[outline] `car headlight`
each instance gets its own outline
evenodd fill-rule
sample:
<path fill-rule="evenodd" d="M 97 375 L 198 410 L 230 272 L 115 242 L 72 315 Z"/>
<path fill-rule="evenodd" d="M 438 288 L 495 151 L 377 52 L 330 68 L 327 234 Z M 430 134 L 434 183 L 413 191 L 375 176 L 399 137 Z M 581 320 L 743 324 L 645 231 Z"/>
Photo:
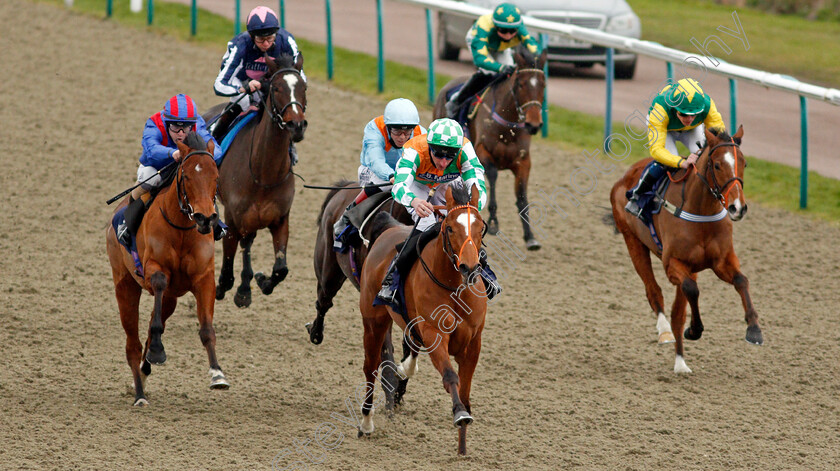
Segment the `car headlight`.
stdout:
<path fill-rule="evenodd" d="M 606 32 L 615 34 L 631 32 L 637 29 L 639 24 L 637 16 L 631 12 L 612 17 L 609 21 L 605 29 Z"/>

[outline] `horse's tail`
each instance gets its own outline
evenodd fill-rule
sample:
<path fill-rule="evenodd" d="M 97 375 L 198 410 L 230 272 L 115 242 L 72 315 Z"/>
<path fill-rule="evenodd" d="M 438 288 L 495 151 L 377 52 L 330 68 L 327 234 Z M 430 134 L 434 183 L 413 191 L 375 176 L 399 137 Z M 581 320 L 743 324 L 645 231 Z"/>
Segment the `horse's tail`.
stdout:
<path fill-rule="evenodd" d="M 400 225 L 402 224 L 394 218 L 390 213 L 384 211 L 377 214 L 373 220 L 371 227 L 370 246 L 372 247 L 378 237 L 389 228 Z"/>
<path fill-rule="evenodd" d="M 346 186 L 350 184 L 354 184 L 357 183 L 349 180 L 343 179 L 332 184 L 334 188 L 329 191 L 322 205 L 319 215 L 317 219 L 316 225 L 320 225 L 324 213 L 327 205 L 329 202 L 337 193 L 343 189 L 342 187 Z"/>
<path fill-rule="evenodd" d="M 607 213 L 603 215 L 601 219 L 604 224 L 610 226 L 614 229 L 614 233 L 618 235 L 619 231 L 612 210 L 613 209 L 608 209 Z"/>

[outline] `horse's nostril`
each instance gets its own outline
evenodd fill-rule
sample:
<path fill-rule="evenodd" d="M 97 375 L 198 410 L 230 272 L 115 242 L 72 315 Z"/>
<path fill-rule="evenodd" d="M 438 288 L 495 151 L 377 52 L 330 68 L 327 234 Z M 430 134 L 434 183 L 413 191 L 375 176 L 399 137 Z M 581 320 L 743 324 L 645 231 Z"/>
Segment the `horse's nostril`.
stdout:
<path fill-rule="evenodd" d="M 730 204 L 732 205 L 729 205 L 728 209 L 730 213 L 735 213 L 737 209 L 734 204 Z"/>

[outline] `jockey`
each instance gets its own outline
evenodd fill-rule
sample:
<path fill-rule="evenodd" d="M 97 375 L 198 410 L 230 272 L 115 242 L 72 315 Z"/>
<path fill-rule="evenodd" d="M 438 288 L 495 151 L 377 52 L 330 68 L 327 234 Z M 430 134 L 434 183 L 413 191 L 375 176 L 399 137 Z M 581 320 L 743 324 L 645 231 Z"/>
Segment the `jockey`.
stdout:
<path fill-rule="evenodd" d="M 368 122 L 365 127 L 360 158 L 361 164 L 358 169 L 358 176 L 361 186 L 394 183 L 394 168 L 403 153 L 403 145 L 411 138 L 427 132 L 420 124 L 419 114 L 413 102 L 404 98 L 397 98 L 386 105 L 384 114 Z M 335 247 L 342 250 L 344 243 L 339 237 L 350 223 L 347 212 L 373 194 L 391 190 L 391 185 L 365 187 L 347 208 L 342 216 L 334 225 Z"/>
<path fill-rule="evenodd" d="M 687 78 L 663 88 L 652 102 L 647 120 L 649 132 L 648 141 L 650 153 L 654 160 L 645 170 L 636 186 L 627 192 L 628 202 L 624 209 L 640 218 L 642 209 L 638 203 L 639 196 L 651 190 L 656 182 L 670 169 L 687 168 L 695 163 L 706 140 L 704 129 L 718 128 L 724 132 L 725 124 L 712 99 L 704 93 L 699 83 L 693 79 Z M 683 158 L 677 154 L 676 141 L 682 142 L 690 152 L 689 157 Z"/>
<path fill-rule="evenodd" d="M 227 45 L 227 50 L 223 57 L 219 73 L 215 80 L 214 89 L 216 95 L 230 97 L 231 103 L 211 128 L 214 137 L 221 139 L 234 119 L 243 111 L 248 111 L 252 106 L 255 110 L 261 101 L 260 81 L 268 70 L 265 60 L 266 54 L 275 59 L 284 54 L 292 56 L 297 64 L 300 58 L 300 52 L 293 36 L 280 27 L 277 15 L 268 7 L 260 6 L 252 9 L 247 18 L 247 30 L 231 39 Z M 290 142 L 289 152 L 293 165 L 298 161 L 294 142 Z M 301 78 L 307 80 L 301 69 Z"/>
<path fill-rule="evenodd" d="M 472 54 L 474 64 L 478 67 L 478 71 L 474 73 L 458 92 L 454 94 L 446 104 L 447 116 L 454 120 L 462 104 L 485 87 L 499 74 L 510 75 L 515 69 L 512 52 L 512 48 L 523 43 L 531 53 L 539 56 L 540 46 L 529 34 L 522 21 L 520 9 L 511 3 L 502 3 L 495 8 L 493 13 L 479 17 L 467 34 L 466 43 Z"/>
<path fill-rule="evenodd" d="M 409 238 L 416 233 L 425 231 L 436 223 L 433 205 L 444 205 L 446 186 L 455 182 L 469 187 L 476 185 L 479 192 L 478 211 L 482 209 L 487 201 L 486 186 L 483 168 L 470 141 L 464 136 L 461 126 L 454 120 L 443 118 L 431 123 L 427 134 L 414 137 L 405 144 L 403 154 L 396 166 L 397 171 L 392 192 L 394 199 L 405 206 L 416 223 L 415 228 Z M 389 303 L 394 301 L 397 288 L 393 282 L 393 273 L 397 265 L 399 253 L 391 263 L 377 297 Z M 481 276 L 485 281 L 489 299 L 501 291 L 495 276 L 487 265 L 485 252 L 481 250 L 479 255 L 482 268 Z M 431 200 L 426 201 L 431 188 L 437 189 Z"/>
<path fill-rule="evenodd" d="M 214 142 L 214 159 L 217 163 L 221 158 L 221 149 L 205 127 L 205 121 L 197 112 L 195 102 L 186 94 L 178 94 L 167 101 L 163 109 L 150 117 L 146 122 L 142 139 L 142 153 L 136 179 L 141 184 L 132 190 L 129 200 L 129 204 L 125 212 L 125 220 L 117 229 L 117 237 L 127 245 L 131 238 L 136 232 L 145 209 L 145 204 L 141 196 L 160 186 L 162 182 L 159 170 L 174 162 L 179 162 L 182 157 L 176 143 L 183 142 L 187 134 L 194 131 L 207 142 Z M 217 241 L 225 235 L 225 225 L 220 221 L 214 230 L 214 236 Z M 128 227 L 129 220 L 135 227 Z"/>

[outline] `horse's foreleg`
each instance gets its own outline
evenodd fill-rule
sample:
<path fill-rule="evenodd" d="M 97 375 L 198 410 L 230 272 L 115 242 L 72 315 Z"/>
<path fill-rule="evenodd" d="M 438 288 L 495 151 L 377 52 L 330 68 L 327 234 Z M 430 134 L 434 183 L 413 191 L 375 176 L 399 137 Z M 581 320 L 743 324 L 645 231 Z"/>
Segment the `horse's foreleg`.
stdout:
<path fill-rule="evenodd" d="M 462 416 L 460 424 L 456 416 L 454 425 L 459 426 L 459 438 L 458 453 L 462 455 L 466 455 L 466 437 L 467 427 L 472 421 L 470 400 L 471 382 L 479 357 L 481 346 L 481 333 L 479 332 L 465 349 L 456 356 L 456 360 L 459 366 L 458 371 L 460 385 L 459 388 L 459 396 L 465 407 L 469 418 Z"/>
<path fill-rule="evenodd" d="M 395 405 L 400 405 L 403 397 L 406 392 L 407 384 L 410 378 L 415 375 L 418 370 L 418 365 L 417 361 L 418 353 L 411 348 L 407 342 L 406 335 L 411 335 L 404 331 L 402 344 L 403 355 L 398 370 L 399 374 L 403 377 L 398 381 L 397 389 L 394 396 Z"/>
<path fill-rule="evenodd" d="M 232 288 L 234 284 L 233 264 L 235 257 L 237 245 L 240 239 L 238 232 L 231 228 L 227 237 L 223 238 L 223 256 L 221 269 L 217 287 L 216 288 L 216 299 L 220 300 L 224 298 L 226 292 Z"/>
<path fill-rule="evenodd" d="M 271 276 L 267 278 L 261 271 L 254 276 L 263 294 L 267 295 L 271 294 L 276 286 L 285 279 L 288 273 L 288 269 L 286 257 L 286 250 L 289 234 L 289 219 L 287 215 L 282 220 L 280 224 L 270 227 L 273 241 L 275 260 Z"/>
<path fill-rule="evenodd" d="M 524 238 L 527 250 L 537 250 L 541 248 L 541 244 L 534 238 L 531 228 L 529 213 L 527 194 L 527 187 L 530 170 L 530 158 L 526 154 L 525 157 L 517 163 L 513 170 L 515 175 L 515 185 L 516 203 L 523 226 Z"/>
<path fill-rule="evenodd" d="M 734 251 L 730 251 L 720 264 L 712 268 L 717 276 L 722 280 L 733 285 L 740 296 L 745 310 L 745 320 L 748 325 L 745 339 L 752 344 L 759 345 L 763 345 L 763 336 L 758 319 L 758 315 L 752 304 L 749 292 L 749 281 L 740 271 L 740 263 Z"/>
<path fill-rule="evenodd" d="M 678 260 L 670 259 L 666 267 L 666 272 L 670 280 L 677 288 L 677 293 L 672 314 L 671 322 L 674 329 L 678 332 L 682 332 L 685 322 L 685 299 L 691 305 L 692 311 L 692 323 L 695 316 L 699 319 L 699 312 L 697 309 L 697 303 L 699 292 L 696 282 L 692 278 L 690 269 L 685 264 Z M 674 373 L 691 373 L 690 368 L 686 364 L 684 360 L 684 348 L 683 335 L 677 335 L 675 345 L 675 356 Z M 680 301 L 681 296 L 684 300 Z"/>
<path fill-rule="evenodd" d="M 374 411 L 373 397 L 377 372 L 380 366 L 381 358 L 381 350 L 385 334 L 389 332 L 390 318 L 386 315 L 379 318 L 367 318 L 363 319 L 364 327 L 364 334 L 363 341 L 365 353 L 365 359 L 363 367 L 366 381 L 365 388 L 365 394 L 362 403 L 361 409 L 363 416 L 359 429 L 358 436 L 369 435 L 374 431 L 373 415 Z"/>
<path fill-rule="evenodd" d="M 647 298 L 654 314 L 657 318 L 658 344 L 674 343 L 675 339 L 670 325 L 664 314 L 664 300 L 661 289 L 656 281 L 651 262 L 650 251 L 634 234 L 622 231 L 623 236 L 634 267 L 644 284 Z"/>
<path fill-rule="evenodd" d="M 306 324 L 310 339 L 313 344 L 320 344 L 323 340 L 324 319 L 326 313 L 333 305 L 333 299 L 343 284 L 346 278 L 337 261 L 335 253 L 329 243 L 320 240 L 316 245 L 315 261 L 314 261 L 317 284 L 316 317 L 311 323 Z"/>
<path fill-rule="evenodd" d="M 391 413 L 395 407 L 395 393 L 398 380 L 398 367 L 394 362 L 394 348 L 392 340 L 392 328 L 390 325 L 385 335 L 381 350 L 382 366 L 380 370 L 380 385 L 385 396 L 385 409 Z"/>
<path fill-rule="evenodd" d="M 132 277 L 127 275 L 114 285 L 122 325 L 126 334 L 126 344 L 125 348 L 126 358 L 132 373 L 135 392 L 135 406 L 143 406 L 148 405 L 144 390 L 146 375 L 141 368 L 142 356 L 142 345 L 139 338 L 139 302 L 142 290 Z"/>
<path fill-rule="evenodd" d="M 209 364 L 209 373 L 211 377 L 210 389 L 226 389 L 230 386 L 218 363 L 215 350 L 216 335 L 213 325 L 214 309 L 215 300 L 213 294 L 213 272 L 211 267 L 203 277 L 195 282 L 192 291 L 196 299 L 197 315 L 199 323 L 199 334 L 201 341 L 207 352 Z"/>
<path fill-rule="evenodd" d="M 251 257 L 250 250 L 256 235 L 256 233 L 249 234 L 240 241 L 240 245 L 242 249 L 242 260 L 241 283 L 237 290 L 236 294 L 234 298 L 234 302 L 237 307 L 248 307 L 251 303 L 251 292 L 250 283 L 253 277 L 253 272 L 251 262 Z"/>
<path fill-rule="evenodd" d="M 164 328 L 162 311 L 163 307 L 164 292 L 168 284 L 168 277 L 161 271 L 154 271 L 150 278 L 150 282 L 154 296 L 154 308 L 149 330 L 148 345 L 147 351 L 145 356 L 146 360 L 153 364 L 163 364 L 166 360 L 166 356 L 162 342 L 162 335 Z"/>
<path fill-rule="evenodd" d="M 488 158 L 487 163 L 484 167 L 488 193 L 488 207 L 489 217 L 487 221 L 488 234 L 495 235 L 498 233 L 499 227 L 497 216 L 496 185 L 498 174 L 498 167 Z"/>

